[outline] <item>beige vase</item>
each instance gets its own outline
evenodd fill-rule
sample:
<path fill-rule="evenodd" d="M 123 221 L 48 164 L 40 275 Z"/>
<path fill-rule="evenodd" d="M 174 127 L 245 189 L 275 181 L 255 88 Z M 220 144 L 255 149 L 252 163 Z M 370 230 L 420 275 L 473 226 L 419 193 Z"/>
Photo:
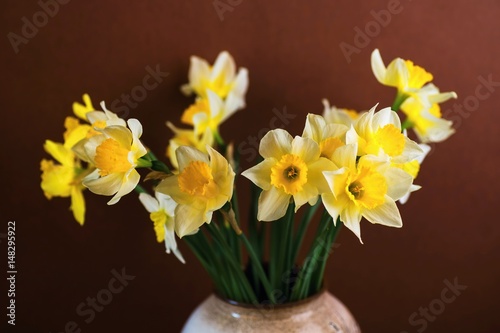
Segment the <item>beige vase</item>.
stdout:
<path fill-rule="evenodd" d="M 323 291 L 318 294 L 307 299 L 293 303 L 274 306 L 270 305 L 261 306 L 239 305 L 223 300 L 215 295 L 211 295 L 200 304 L 191 315 L 183 328 L 182 333 L 243 333 L 250 332 L 254 333 L 263 332 L 304 332 L 319 333 L 323 332 L 336 333 L 360 333 L 360 329 L 354 318 L 346 306 L 328 291 Z"/>

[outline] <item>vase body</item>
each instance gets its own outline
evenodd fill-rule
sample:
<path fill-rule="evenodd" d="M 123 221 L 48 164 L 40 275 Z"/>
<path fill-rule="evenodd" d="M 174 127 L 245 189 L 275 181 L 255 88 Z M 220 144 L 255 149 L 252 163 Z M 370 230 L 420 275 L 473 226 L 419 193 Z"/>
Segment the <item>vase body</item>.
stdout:
<path fill-rule="evenodd" d="M 233 333 L 260 332 L 306 332 L 319 333 L 323 332 L 348 333 L 357 333 L 361 332 L 357 323 L 347 307 L 328 291 L 324 291 L 303 301 L 281 305 L 259 305 L 255 306 L 232 304 L 212 294 L 200 304 L 191 315 L 183 328 L 182 333 L 222 333 L 229 332 Z"/>

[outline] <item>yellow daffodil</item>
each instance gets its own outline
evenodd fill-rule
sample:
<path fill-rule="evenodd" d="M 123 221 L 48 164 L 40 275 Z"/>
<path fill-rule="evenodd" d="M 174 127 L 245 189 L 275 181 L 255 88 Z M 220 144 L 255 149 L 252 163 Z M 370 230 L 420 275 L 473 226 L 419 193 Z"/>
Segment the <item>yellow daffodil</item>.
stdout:
<path fill-rule="evenodd" d="M 45 151 L 51 155 L 59 164 L 55 164 L 54 161 L 43 159 L 41 162 L 41 187 L 45 195 L 49 200 L 53 197 L 71 197 L 71 204 L 70 208 L 73 212 L 74 217 L 80 225 L 84 225 L 85 209 L 85 203 L 82 191 L 85 189 L 82 183 L 82 178 L 87 172 L 82 167 L 79 161 L 71 149 L 62 144 L 47 140 L 44 145 Z"/>
<path fill-rule="evenodd" d="M 439 89 L 434 84 L 428 84 L 421 89 L 418 93 L 412 94 L 409 98 L 405 100 L 401 106 L 401 110 L 405 113 L 410 127 L 412 127 L 421 142 L 425 143 L 430 142 L 440 142 L 446 139 L 455 132 L 452 126 L 452 122 L 442 118 L 439 104 L 457 96 L 455 92 L 450 92 L 440 93 Z"/>
<path fill-rule="evenodd" d="M 95 109 L 92 104 L 90 97 L 87 93 L 83 95 L 83 100 L 84 104 L 82 104 L 78 102 L 74 102 L 72 106 L 73 107 L 73 111 L 76 116 L 83 120 L 87 120 L 86 116 L 88 112 L 92 111 L 96 110 Z"/>
<path fill-rule="evenodd" d="M 313 205 L 318 199 L 319 194 L 327 190 L 326 183 L 322 174 L 323 170 L 332 170 L 336 167 L 329 159 L 320 156 L 321 152 L 318 144 L 313 139 L 296 136 L 294 139 L 287 131 L 280 129 L 269 131 L 260 141 L 259 153 L 265 160 L 241 174 L 264 190 L 259 197 L 258 214 L 258 221 L 274 221 L 285 215 L 286 211 L 291 199 L 294 199 L 296 212 L 305 202 Z"/>
<path fill-rule="evenodd" d="M 157 186 L 156 191 L 168 195 L 178 204 L 175 210 L 175 232 L 181 238 L 192 233 L 202 225 L 211 222 L 213 212 L 223 207 L 231 198 L 233 194 L 233 186 L 235 174 L 225 158 L 211 147 L 207 146 L 208 156 L 195 148 L 187 146 L 181 146 L 176 151 L 177 159 L 179 166 L 179 173 L 166 178 Z"/>
<path fill-rule="evenodd" d="M 305 126 L 302 137 L 313 139 L 319 145 L 321 156 L 331 159 L 333 152 L 339 147 L 345 145 L 345 134 L 348 130 L 348 126 L 337 123 L 328 123 L 322 116 L 308 113 Z"/>
<path fill-rule="evenodd" d="M 170 160 L 173 167 L 177 169 L 178 165 L 177 158 L 175 152 L 178 147 L 183 146 L 189 146 L 194 147 L 204 153 L 207 153 L 206 145 L 213 146 L 214 142 L 214 138 L 210 128 L 208 126 L 206 129 L 201 135 L 196 135 L 194 130 L 180 129 L 176 127 L 171 123 L 167 121 L 167 125 L 174 133 L 174 137 L 169 142 L 167 149 L 166 155 Z"/>
<path fill-rule="evenodd" d="M 219 96 L 210 90 L 207 90 L 207 99 L 197 99 L 195 103 L 185 110 L 182 116 L 181 121 L 186 124 L 194 126 L 194 131 L 196 135 L 202 135 L 208 128 L 216 136 L 218 136 L 219 130 L 219 125 L 222 123 L 233 114 L 244 106 L 244 101 L 235 95 L 230 95 L 226 100 L 222 100 Z"/>
<path fill-rule="evenodd" d="M 189 80 L 188 84 L 183 85 L 181 89 L 185 94 L 189 95 L 194 92 L 202 98 L 208 98 L 207 93 L 208 90 L 212 91 L 222 99 L 225 99 L 232 94 L 243 101 L 248 85 L 248 73 L 247 69 L 241 68 L 236 75 L 236 66 L 232 57 L 227 51 L 223 51 L 218 56 L 212 68 L 206 60 L 193 56 L 191 58 L 191 62 L 188 76 Z"/>
<path fill-rule="evenodd" d="M 416 178 L 420 170 L 420 167 L 424 159 L 430 151 L 431 147 L 426 144 L 419 144 L 419 145 L 423 152 L 419 157 L 411 161 L 402 164 L 394 163 L 391 165 L 400 168 L 404 171 L 408 173 L 414 179 Z M 408 200 L 410 196 L 410 193 L 414 192 L 420 189 L 422 187 L 413 183 L 410 188 L 408 193 L 399 199 L 400 204 L 405 204 Z"/>
<path fill-rule="evenodd" d="M 398 99 L 404 99 L 410 93 L 418 92 L 424 85 L 432 80 L 433 76 L 420 66 L 415 65 L 412 61 L 399 58 L 393 59 L 386 68 L 380 54 L 379 50 L 375 49 L 372 53 L 371 58 L 371 64 L 372 70 L 377 80 L 384 85 L 397 88 L 398 92 Z"/>
<path fill-rule="evenodd" d="M 185 263 L 185 261 L 177 246 L 174 229 L 175 224 L 174 217 L 174 213 L 176 205 L 175 201 L 167 195 L 157 192 L 155 192 L 155 198 L 146 193 L 139 193 L 139 199 L 143 205 L 150 214 L 150 218 L 154 225 L 154 229 L 156 234 L 157 242 L 164 242 L 167 253 L 173 252 L 178 259 L 183 263 Z"/>
<path fill-rule="evenodd" d="M 77 156 L 95 166 L 96 170 L 84 178 L 83 185 L 93 192 L 102 195 L 115 195 L 108 203 L 109 205 L 117 203 L 121 197 L 131 192 L 139 182 L 140 177 L 139 173 L 134 169 L 138 166 L 142 166 L 138 159 L 148 153 L 139 139 L 142 134 L 142 126 L 137 119 L 129 119 L 127 123 L 129 128 L 122 126 L 110 126 L 97 130 L 103 135 L 96 135 L 81 141 L 73 148 Z"/>
<path fill-rule="evenodd" d="M 329 187 L 330 191 L 322 195 L 322 200 L 327 210 L 335 222 L 339 218 L 361 241 L 360 224 L 361 218 L 365 217 L 369 222 L 394 227 L 402 227 L 401 217 L 395 202 L 409 192 L 413 179 L 408 173 L 399 168 L 391 167 L 389 162 L 379 157 L 372 155 L 363 156 L 356 162 L 358 149 L 357 144 L 350 144 L 337 149 L 333 155 L 333 161 L 340 169 L 333 171 L 327 171 L 323 172 Z"/>
<path fill-rule="evenodd" d="M 342 124 L 346 126 L 350 127 L 351 125 L 362 113 L 356 111 L 351 109 L 339 108 L 330 105 L 329 101 L 327 99 L 323 99 L 322 102 L 324 106 L 323 116 L 327 123 L 332 124 Z"/>
<path fill-rule="evenodd" d="M 374 155 L 386 154 L 393 162 L 402 163 L 413 160 L 423 153 L 418 144 L 408 138 L 401 130 L 401 124 L 399 116 L 389 108 L 385 108 L 375 113 L 375 106 L 357 119 L 351 128 L 346 134 L 346 144 L 352 144 L 357 143 L 359 149 L 358 156 L 369 154 Z"/>

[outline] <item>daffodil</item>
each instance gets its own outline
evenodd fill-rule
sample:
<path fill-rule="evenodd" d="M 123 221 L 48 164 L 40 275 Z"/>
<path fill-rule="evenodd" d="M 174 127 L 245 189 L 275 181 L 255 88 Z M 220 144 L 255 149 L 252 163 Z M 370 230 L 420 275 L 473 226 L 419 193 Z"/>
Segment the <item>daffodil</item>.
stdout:
<path fill-rule="evenodd" d="M 413 179 L 408 173 L 399 168 L 393 167 L 385 159 L 372 155 L 364 155 L 357 161 L 358 144 L 350 144 L 339 148 L 334 152 L 332 160 L 339 169 L 334 171 L 324 171 L 323 173 L 329 186 L 330 191 L 322 194 L 323 204 L 335 222 L 339 216 L 346 227 L 352 231 L 361 241 L 360 222 L 362 217 L 366 218 L 369 222 L 394 227 L 402 227 L 402 222 L 400 214 L 395 202 L 409 192 Z"/>
<path fill-rule="evenodd" d="M 207 99 L 198 98 L 193 105 L 186 109 L 182 116 L 181 121 L 186 124 L 194 126 L 194 131 L 196 135 L 200 135 L 206 132 L 207 129 L 210 129 L 217 139 L 219 132 L 219 126 L 222 123 L 233 114 L 244 106 L 244 101 L 238 97 L 234 95 L 229 96 L 226 100 L 222 100 L 219 96 L 210 90 L 207 90 Z"/>
<path fill-rule="evenodd" d="M 156 191 L 168 195 L 178 204 L 175 210 L 175 232 L 181 238 L 192 233 L 205 223 L 211 223 L 213 212 L 223 207 L 231 198 L 233 194 L 233 186 L 235 174 L 225 158 L 211 147 L 207 146 L 208 156 L 197 149 L 189 146 L 180 146 L 176 151 L 179 170 L 178 174 L 167 177 L 156 187 Z"/>
<path fill-rule="evenodd" d="M 96 135 L 81 141 L 74 148 L 75 152 L 81 159 L 90 163 L 96 167 L 95 171 L 84 178 L 83 183 L 89 190 L 97 194 L 110 196 L 115 195 L 108 203 L 109 205 L 117 203 L 121 197 L 131 192 L 136 186 L 140 179 L 140 175 L 134 168 L 144 166 L 139 159 L 147 153 L 146 149 L 139 139 L 142 134 L 142 126 L 137 119 L 129 119 L 127 123 L 129 128 L 122 126 L 110 126 L 97 130 L 103 135 Z"/>
<path fill-rule="evenodd" d="M 408 138 L 401 130 L 401 122 L 399 116 L 389 108 L 385 108 L 375 113 L 376 106 L 375 106 L 357 119 L 351 128 L 346 134 L 346 144 L 352 144 L 357 143 L 359 151 L 358 156 L 369 154 L 374 155 L 386 155 L 394 162 L 402 163 L 413 160 L 423 153 L 418 144 Z"/>
<path fill-rule="evenodd" d="M 63 144 L 47 140 L 44 145 L 45 151 L 51 155 L 59 164 L 53 163 L 55 161 L 43 159 L 41 162 L 41 187 L 47 199 L 54 197 L 71 197 L 71 204 L 70 209 L 72 210 L 74 217 L 80 225 L 84 225 L 85 213 L 85 203 L 83 195 L 84 186 L 82 184 L 82 178 L 87 172 L 81 165 L 80 161 L 76 157 L 72 150 Z"/>
<path fill-rule="evenodd" d="M 329 101 L 327 99 L 323 99 L 322 102 L 324 106 L 323 116 L 327 123 L 332 124 L 342 124 L 346 126 L 350 127 L 351 125 L 362 113 L 356 111 L 351 109 L 339 108 L 330 105 Z"/>
<path fill-rule="evenodd" d="M 210 66 L 207 61 L 196 56 L 192 56 L 188 77 L 190 82 L 182 86 L 181 90 L 188 95 L 194 92 L 202 98 L 208 98 L 208 90 L 212 91 L 222 99 L 225 99 L 232 94 L 243 101 L 248 85 L 248 73 L 247 69 L 241 68 L 236 75 L 236 66 L 232 57 L 227 51 L 223 51 L 218 56 L 213 66 Z"/>
<path fill-rule="evenodd" d="M 372 70 L 377 80 L 384 85 L 397 88 L 398 92 L 397 100 L 395 104 L 398 105 L 401 103 L 412 93 L 418 92 L 424 85 L 433 80 L 433 75 L 421 67 L 416 65 L 410 60 L 404 60 L 400 58 L 396 58 L 390 62 L 388 66 L 385 66 L 379 51 L 380 50 L 376 49 L 371 53 L 371 64 Z"/>
<path fill-rule="evenodd" d="M 92 126 L 94 128 L 104 128 L 108 126 L 126 126 L 126 121 L 118 116 L 113 112 L 107 109 L 104 100 L 100 104 L 103 111 L 90 111 L 86 113 L 86 118 Z"/>
<path fill-rule="evenodd" d="M 426 144 L 419 144 L 419 145 L 423 152 L 423 154 L 411 161 L 404 163 L 399 164 L 394 162 L 392 165 L 401 169 L 409 174 L 415 180 L 420 170 L 420 167 L 424 159 L 430 151 L 431 147 Z M 408 200 L 410 196 L 410 193 L 414 192 L 420 189 L 422 187 L 413 183 L 410 188 L 408 193 L 399 199 L 400 204 L 405 204 Z"/>
<path fill-rule="evenodd" d="M 293 138 L 289 133 L 281 129 L 269 131 L 262 139 L 259 148 L 259 153 L 265 160 L 241 174 L 263 189 L 259 199 L 257 219 L 261 221 L 274 221 L 284 216 L 291 199 L 294 199 L 296 212 L 305 202 L 314 205 L 318 199 L 320 193 L 328 189 L 321 171 L 334 169 L 334 164 L 326 158 L 320 156 L 321 152 L 319 145 L 312 139 L 297 136 Z"/>
<path fill-rule="evenodd" d="M 409 127 L 413 128 L 419 139 L 422 143 L 433 142 L 440 142 L 446 139 L 455 132 L 452 126 L 452 122 L 442 118 L 439 104 L 457 96 L 455 92 L 450 92 L 440 93 L 439 89 L 434 84 L 426 84 L 418 93 L 412 94 L 409 98 L 405 100 L 401 106 L 401 110 L 406 114 Z"/>
<path fill-rule="evenodd" d="M 337 123 L 328 123 L 322 116 L 313 114 L 307 114 L 306 122 L 302 137 L 313 139 L 320 146 L 320 156 L 330 159 L 334 151 L 339 147 L 345 145 L 345 135 L 349 128 L 345 125 Z"/>
<path fill-rule="evenodd" d="M 96 110 L 95 109 L 92 104 L 90 97 L 88 94 L 84 94 L 82 98 L 83 98 L 84 105 L 78 102 L 74 102 L 72 106 L 73 107 L 73 111 L 76 116 L 83 120 L 87 120 L 86 116 L 88 112 L 92 111 Z"/>
<path fill-rule="evenodd" d="M 164 242 L 167 253 L 173 252 L 178 259 L 183 263 L 185 263 L 185 261 L 177 246 L 174 229 L 175 222 L 174 219 L 174 213 L 176 205 L 175 201 L 167 195 L 155 191 L 155 198 L 146 193 L 139 193 L 139 199 L 143 205 L 150 214 L 150 218 L 154 225 L 157 242 Z"/>
<path fill-rule="evenodd" d="M 166 154 L 174 168 L 178 169 L 178 165 L 177 158 L 175 152 L 178 147 L 183 146 L 189 146 L 194 147 L 204 153 L 207 153 L 206 146 L 213 146 L 214 142 L 214 138 L 210 128 L 208 126 L 206 129 L 201 135 L 196 135 L 194 130 L 182 129 L 177 128 L 171 123 L 167 121 L 167 125 L 174 133 L 174 137 L 170 140 L 168 145 Z"/>

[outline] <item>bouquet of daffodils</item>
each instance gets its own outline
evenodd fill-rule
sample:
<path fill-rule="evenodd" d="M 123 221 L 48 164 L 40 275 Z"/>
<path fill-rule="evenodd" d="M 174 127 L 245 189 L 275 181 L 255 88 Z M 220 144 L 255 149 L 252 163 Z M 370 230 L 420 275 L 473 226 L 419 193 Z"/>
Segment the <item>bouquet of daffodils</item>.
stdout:
<path fill-rule="evenodd" d="M 83 96 L 84 104 L 73 103 L 74 117 L 66 117 L 62 144 L 48 140 L 44 144 L 45 151 L 56 160 L 41 160 L 41 187 L 46 197 L 71 197 L 71 209 L 77 222 L 84 225 L 85 207 L 83 192 L 87 189 L 96 194 L 110 196 L 109 205 L 117 204 L 121 197 L 136 191 L 153 224 L 157 242 L 164 242 L 167 254 L 172 252 L 183 264 L 184 259 L 177 245 L 177 238 L 185 241 L 210 276 L 219 295 L 243 303 L 269 302 L 273 304 L 300 300 L 316 293 L 322 288 L 326 259 L 342 225 L 348 228 L 361 240 L 360 223 L 363 217 L 369 222 L 392 227 L 402 227 L 402 220 L 396 202 L 404 203 L 412 192 L 421 188 L 414 184 L 422 161 L 431 148 L 426 143 L 443 141 L 453 133 L 452 124 L 441 117 L 439 104 L 457 96 L 454 92 L 441 93 L 431 82 L 434 76 L 411 61 L 396 58 L 386 67 L 377 49 L 371 54 L 371 64 L 374 75 L 381 84 L 398 89 L 391 107 L 379 108 L 377 104 L 368 111 L 360 112 L 332 107 L 325 99 L 323 114 L 307 114 L 302 135 L 293 136 L 283 129 L 270 130 L 260 141 L 259 152 L 261 159 L 240 175 L 251 181 L 251 198 L 248 217 L 240 217 L 235 182 L 239 161 L 232 142 L 227 144 L 220 132 L 219 126 L 237 111 L 245 108 L 245 96 L 248 85 L 248 72 L 244 67 L 238 70 L 229 52 L 221 52 L 213 65 L 198 57 L 191 57 L 188 83 L 180 87 L 183 93 L 195 96 L 193 104 L 186 108 L 179 120 L 189 128 L 180 128 L 167 121 L 172 134 L 163 160 L 158 158 L 140 139 L 143 129 L 138 119 L 121 119 L 101 101 L 101 110 L 95 109 L 88 95 Z M 307 232 L 315 234 L 312 243 L 306 246 L 302 243 Z M 407 129 L 412 129 L 416 142 L 407 136 Z M 305 253 L 305 260 L 299 261 L 299 253 Z"/>

